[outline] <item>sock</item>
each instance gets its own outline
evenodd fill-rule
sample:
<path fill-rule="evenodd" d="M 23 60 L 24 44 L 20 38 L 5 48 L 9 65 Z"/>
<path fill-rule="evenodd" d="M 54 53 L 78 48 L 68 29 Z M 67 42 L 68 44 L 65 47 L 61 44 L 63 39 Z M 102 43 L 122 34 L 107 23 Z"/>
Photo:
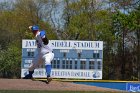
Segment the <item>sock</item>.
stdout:
<path fill-rule="evenodd" d="M 51 65 L 47 65 L 45 66 L 46 68 L 47 77 L 50 77 L 51 71 Z"/>

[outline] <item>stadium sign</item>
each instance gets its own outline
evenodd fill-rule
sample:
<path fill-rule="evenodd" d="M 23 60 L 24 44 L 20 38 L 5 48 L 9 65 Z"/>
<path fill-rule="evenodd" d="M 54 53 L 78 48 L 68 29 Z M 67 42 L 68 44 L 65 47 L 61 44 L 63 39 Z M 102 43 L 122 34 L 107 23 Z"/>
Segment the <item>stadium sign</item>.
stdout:
<path fill-rule="evenodd" d="M 103 48 L 103 42 L 101 41 L 79 41 L 65 40 L 49 40 L 49 42 L 50 46 L 54 49 L 77 49 L 92 50 L 102 50 Z M 37 47 L 36 44 L 35 40 L 23 40 L 22 44 L 22 48 L 36 48 Z"/>

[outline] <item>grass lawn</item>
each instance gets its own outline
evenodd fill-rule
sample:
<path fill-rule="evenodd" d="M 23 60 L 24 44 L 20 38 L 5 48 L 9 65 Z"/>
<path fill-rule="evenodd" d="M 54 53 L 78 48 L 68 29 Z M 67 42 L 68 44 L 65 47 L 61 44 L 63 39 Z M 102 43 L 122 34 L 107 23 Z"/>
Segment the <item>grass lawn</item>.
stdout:
<path fill-rule="evenodd" d="M 0 93 L 128 93 L 126 92 L 103 92 L 89 91 L 91 92 L 85 91 L 53 91 L 39 90 L 0 90 Z"/>

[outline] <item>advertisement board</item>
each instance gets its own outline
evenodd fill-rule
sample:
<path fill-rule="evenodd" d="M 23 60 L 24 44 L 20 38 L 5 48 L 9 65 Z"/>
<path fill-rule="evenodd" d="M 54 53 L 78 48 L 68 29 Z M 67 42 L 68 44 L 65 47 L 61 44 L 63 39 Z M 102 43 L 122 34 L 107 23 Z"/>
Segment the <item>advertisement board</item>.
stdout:
<path fill-rule="evenodd" d="M 78 70 L 64 69 L 52 69 L 51 76 L 51 77 L 56 78 L 67 78 L 82 79 L 102 79 L 102 71 L 98 71 L 88 70 Z M 35 78 L 45 78 L 47 75 L 44 68 L 39 68 L 41 69 L 35 69 L 33 76 Z M 22 69 L 22 72 L 21 77 L 24 77 L 27 73 L 28 75 L 28 69 Z"/>

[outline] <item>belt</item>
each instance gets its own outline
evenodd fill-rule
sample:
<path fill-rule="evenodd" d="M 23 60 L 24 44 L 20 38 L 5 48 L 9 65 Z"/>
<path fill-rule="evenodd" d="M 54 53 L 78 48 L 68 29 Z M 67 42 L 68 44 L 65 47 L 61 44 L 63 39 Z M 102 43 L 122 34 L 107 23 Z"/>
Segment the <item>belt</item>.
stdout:
<path fill-rule="evenodd" d="M 49 52 L 44 53 L 47 54 L 51 52 Z M 54 52 L 52 51 L 51 51 L 52 53 Z"/>

